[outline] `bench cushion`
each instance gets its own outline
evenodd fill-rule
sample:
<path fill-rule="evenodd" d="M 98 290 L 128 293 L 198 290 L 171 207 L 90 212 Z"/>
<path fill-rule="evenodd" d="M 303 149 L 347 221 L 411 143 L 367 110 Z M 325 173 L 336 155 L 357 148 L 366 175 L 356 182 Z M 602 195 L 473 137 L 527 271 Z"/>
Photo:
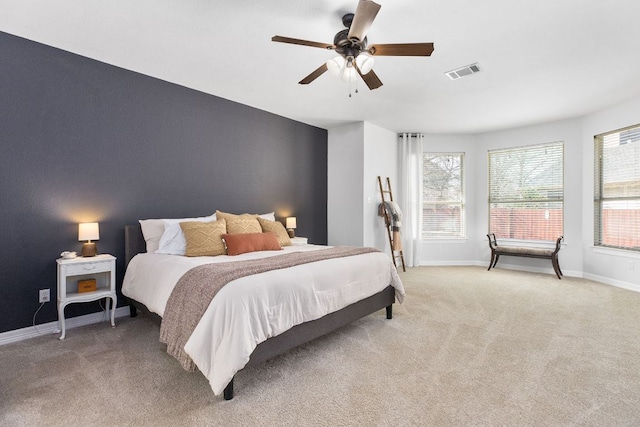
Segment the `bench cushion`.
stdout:
<path fill-rule="evenodd" d="M 554 251 L 553 249 L 539 248 L 522 247 L 510 246 L 497 246 L 495 249 L 496 254 L 503 255 L 528 255 L 544 257 L 545 256 L 551 257 Z"/>

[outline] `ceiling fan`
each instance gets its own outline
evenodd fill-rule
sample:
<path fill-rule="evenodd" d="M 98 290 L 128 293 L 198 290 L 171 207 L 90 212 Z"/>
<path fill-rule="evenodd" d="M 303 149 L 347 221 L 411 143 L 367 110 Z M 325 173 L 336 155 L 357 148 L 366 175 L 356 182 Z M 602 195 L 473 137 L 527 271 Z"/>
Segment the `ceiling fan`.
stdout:
<path fill-rule="evenodd" d="M 273 36 L 271 41 L 322 48 L 335 51 L 339 55 L 329 60 L 300 81 L 299 84 L 309 84 L 328 70 L 333 74 L 340 75 L 346 82 L 353 82 L 358 74 L 372 91 L 383 84 L 372 69 L 373 63 L 373 56 L 430 56 L 434 49 L 434 43 L 377 44 L 368 45 L 366 35 L 379 10 L 382 6 L 370 0 L 360 0 L 354 14 L 350 13 L 343 16 L 342 21 L 346 29 L 340 31 L 335 35 L 333 44 L 323 43 L 280 36 Z"/>

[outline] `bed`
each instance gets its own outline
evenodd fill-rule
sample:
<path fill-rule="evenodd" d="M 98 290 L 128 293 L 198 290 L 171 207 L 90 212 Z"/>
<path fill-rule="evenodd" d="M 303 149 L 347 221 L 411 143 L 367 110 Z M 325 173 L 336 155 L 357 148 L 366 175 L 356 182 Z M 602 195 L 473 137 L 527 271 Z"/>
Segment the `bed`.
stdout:
<path fill-rule="evenodd" d="M 235 356 L 230 358 L 224 357 L 216 360 L 234 359 L 233 364 L 222 375 L 214 372 L 217 365 L 226 365 L 222 362 L 212 367 L 207 357 L 214 359 L 208 352 L 213 351 L 207 348 L 211 342 L 218 342 L 231 339 L 217 332 L 210 332 L 214 329 L 210 322 L 201 321 L 185 349 L 189 348 L 195 363 L 209 381 L 214 394 L 223 394 L 225 401 L 234 397 L 234 378 L 236 373 L 245 367 L 258 364 L 337 329 L 358 319 L 385 308 L 387 320 L 392 318 L 392 306 L 397 297 L 400 302 L 404 294 L 404 290 L 390 259 L 385 255 L 389 268 L 389 277 L 381 288 L 374 291 L 364 290 L 365 296 L 340 308 L 321 315 L 311 314 L 317 318 L 305 319 L 300 323 L 295 324 L 297 320 L 292 320 L 293 325 L 268 326 L 262 338 L 258 337 L 253 341 L 252 335 L 243 336 L 244 332 L 236 330 L 233 336 L 239 336 L 243 347 L 249 340 L 251 351 L 235 360 Z M 163 312 L 161 305 L 164 297 L 152 296 L 145 294 L 150 288 L 149 284 L 142 285 L 142 277 L 153 279 L 154 285 L 165 280 L 165 276 L 179 276 L 183 273 L 163 274 L 165 268 L 172 268 L 175 263 L 184 271 L 188 271 L 191 265 L 199 265 L 207 260 L 188 259 L 184 257 L 169 255 L 148 254 L 140 225 L 136 224 L 125 226 L 125 262 L 127 266 L 123 288 L 123 294 L 128 297 L 130 304 L 131 316 L 136 317 L 138 310 L 144 313 L 157 323 L 161 324 Z M 241 280 L 256 280 L 257 275 L 233 282 L 233 286 L 226 286 L 223 290 L 241 288 Z M 303 250 L 315 250 L 312 244 L 305 248 L 289 248 L 290 251 Z M 360 265 L 360 258 L 351 257 L 348 264 Z M 194 336 L 205 337 L 208 342 L 203 345 Z M 210 302 L 224 301 L 222 295 L 218 295 Z M 220 306 L 214 311 L 211 306 L 206 312 L 221 313 Z M 166 279 L 170 283 L 176 279 Z M 277 328 L 286 328 L 283 332 Z M 301 266 L 294 268 L 308 268 Z M 231 290 L 228 294 L 233 295 Z"/>

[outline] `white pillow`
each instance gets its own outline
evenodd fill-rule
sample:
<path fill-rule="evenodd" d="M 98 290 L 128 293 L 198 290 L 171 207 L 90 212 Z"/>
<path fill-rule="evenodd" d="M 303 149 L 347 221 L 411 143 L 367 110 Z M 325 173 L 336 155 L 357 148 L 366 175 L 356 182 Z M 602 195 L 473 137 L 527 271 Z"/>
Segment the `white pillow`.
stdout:
<path fill-rule="evenodd" d="M 259 215 L 259 217 L 260 217 L 267 220 L 274 221 L 275 221 L 275 212 L 269 212 L 271 213 L 267 213 Z"/>
<path fill-rule="evenodd" d="M 146 243 L 146 251 L 149 253 L 154 253 L 159 247 L 159 242 L 165 228 L 164 221 L 163 219 L 148 219 L 144 220 L 139 220 L 144 238 Z"/>
<path fill-rule="evenodd" d="M 207 217 L 176 219 L 164 219 L 164 231 L 159 241 L 159 246 L 155 251 L 155 253 L 179 255 L 184 255 L 186 248 L 186 241 L 180 225 L 181 222 L 211 222 L 216 221 L 216 215 L 214 214 Z"/>

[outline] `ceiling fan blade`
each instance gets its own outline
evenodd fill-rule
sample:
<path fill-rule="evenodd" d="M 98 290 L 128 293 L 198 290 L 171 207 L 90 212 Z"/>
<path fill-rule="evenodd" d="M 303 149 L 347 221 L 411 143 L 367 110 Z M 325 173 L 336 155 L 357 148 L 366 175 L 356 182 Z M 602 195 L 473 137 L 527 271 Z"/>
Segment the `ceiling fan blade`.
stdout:
<path fill-rule="evenodd" d="M 336 45 L 305 40 L 286 37 L 280 36 L 273 36 L 271 41 L 285 43 L 315 47 L 326 49 L 334 49 Z"/>
<path fill-rule="evenodd" d="M 407 43 L 405 44 L 377 44 L 369 46 L 367 50 L 373 55 L 378 56 L 430 56 L 434 50 L 434 43 Z"/>
<path fill-rule="evenodd" d="M 362 74 L 360 70 L 356 65 L 356 69 L 358 73 L 362 78 L 365 82 L 370 90 L 376 89 L 383 85 L 381 81 L 378 77 L 373 70 L 371 70 L 366 74 Z"/>
<path fill-rule="evenodd" d="M 323 63 L 323 64 L 299 82 L 299 84 L 308 84 L 312 82 L 321 75 L 328 70 L 326 63 Z"/>
<path fill-rule="evenodd" d="M 363 41 L 381 6 L 381 5 L 369 0 L 360 0 L 356 9 L 350 28 L 348 35 L 348 39 L 351 40 Z"/>

